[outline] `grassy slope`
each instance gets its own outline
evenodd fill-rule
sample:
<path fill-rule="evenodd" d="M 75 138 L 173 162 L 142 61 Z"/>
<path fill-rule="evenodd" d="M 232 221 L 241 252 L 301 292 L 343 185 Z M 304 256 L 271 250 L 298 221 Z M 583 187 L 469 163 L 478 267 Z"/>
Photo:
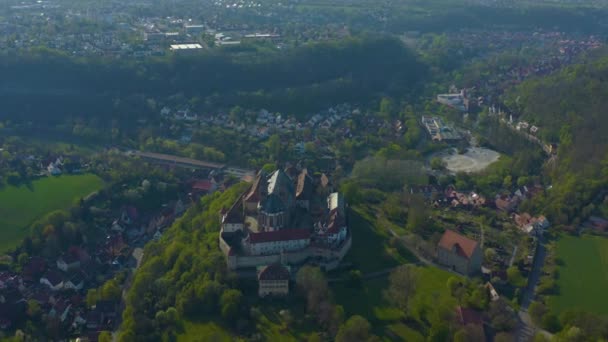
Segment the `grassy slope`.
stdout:
<path fill-rule="evenodd" d="M 231 335 L 224 328 L 213 322 L 200 322 L 184 321 L 183 326 L 184 332 L 177 337 L 177 341 L 191 342 L 218 341 L 216 342 L 225 341 L 232 341 Z"/>
<path fill-rule="evenodd" d="M 393 248 L 389 244 L 389 237 L 388 232 L 377 224 L 377 220 L 372 216 L 373 215 L 358 207 L 350 211 L 349 223 L 353 236 L 351 249 L 344 259 L 344 263 L 352 263 L 354 268 L 358 269 L 363 273 L 367 273 L 377 271 L 396 266 L 403 263 L 413 262 L 417 259 L 406 250 Z"/>
<path fill-rule="evenodd" d="M 388 286 L 388 276 L 365 280 L 360 287 L 351 288 L 347 282 L 341 282 L 330 284 L 336 303 L 343 306 L 347 317 L 353 315 L 361 315 L 370 321 L 376 334 L 386 339 L 414 341 L 424 340 L 424 331 L 419 331 L 407 325 L 402 322 L 403 314 L 398 310 L 390 306 L 383 296 L 383 292 Z M 416 261 L 415 257 L 406 251 L 390 247 L 388 234 L 385 227 L 380 225 L 378 220 L 374 217 L 372 208 L 355 207 L 351 212 L 349 224 L 352 229 L 353 239 L 353 246 L 345 258 L 345 262 L 351 263 L 364 274 Z M 419 275 L 418 291 L 412 301 L 412 308 L 424 308 L 427 312 L 433 310 L 433 306 L 439 302 L 456 302 L 447 291 L 447 280 L 452 274 L 433 267 L 418 267 Z"/>
<path fill-rule="evenodd" d="M 392 308 L 383 296 L 383 292 L 388 286 L 388 277 L 364 281 L 361 287 L 353 288 L 348 287 L 347 283 L 337 283 L 332 285 L 332 289 L 336 302 L 344 307 L 347 316 L 360 315 L 367 318 L 374 328 L 374 332 L 380 336 L 399 340 L 416 341 L 423 340 L 424 331 L 418 331 L 402 322 L 403 314 L 399 310 Z M 413 311 L 419 310 L 428 312 L 433 311 L 433 307 L 438 303 L 452 302 L 456 306 L 456 301 L 449 293 L 446 285 L 449 278 L 455 275 L 439 269 L 430 267 L 418 267 L 418 289 L 411 305 Z"/>
<path fill-rule="evenodd" d="M 11 248 L 27 235 L 27 226 L 42 215 L 54 210 L 65 209 L 81 198 L 103 187 L 103 181 L 94 174 L 42 178 L 32 182 L 30 187 L 26 186 L 14 187 L 10 186 L 0 189 L 0 252 Z"/>
<path fill-rule="evenodd" d="M 551 297 L 550 302 L 552 309 L 558 313 L 568 309 L 583 309 L 601 314 L 608 314 L 608 298 L 605 291 L 608 286 L 608 239 L 600 237 L 590 236 L 576 237 L 564 236 L 558 241 L 557 250 L 558 257 L 565 262 L 559 269 L 559 278 L 557 282 L 559 287 L 560 295 Z"/>

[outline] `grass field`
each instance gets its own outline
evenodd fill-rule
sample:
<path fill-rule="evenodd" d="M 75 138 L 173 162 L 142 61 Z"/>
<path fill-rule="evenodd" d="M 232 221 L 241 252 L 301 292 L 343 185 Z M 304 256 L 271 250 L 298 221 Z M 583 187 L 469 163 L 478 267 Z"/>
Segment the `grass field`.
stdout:
<path fill-rule="evenodd" d="M 51 211 L 68 208 L 82 197 L 102 188 L 104 182 L 95 175 L 90 174 L 42 178 L 34 181 L 29 186 L 23 185 L 18 187 L 8 186 L 0 189 L 0 252 L 12 248 L 22 240 L 27 234 L 27 226 L 40 217 Z"/>
<path fill-rule="evenodd" d="M 559 267 L 559 276 L 557 283 L 559 290 L 559 295 L 550 297 L 550 308 L 558 313 L 568 309 L 582 309 L 600 314 L 608 315 L 608 297 L 605 292 L 608 287 L 608 238 L 589 236 L 576 237 L 568 236 L 562 236 L 557 243 L 557 257 L 563 261 L 564 265 Z"/>
<path fill-rule="evenodd" d="M 186 321 L 182 323 L 183 332 L 177 336 L 177 341 L 190 342 L 200 342 L 213 341 L 220 342 L 233 340 L 229 332 L 214 322 L 198 322 Z"/>
<path fill-rule="evenodd" d="M 351 263 L 354 267 L 364 273 L 377 271 L 395 266 L 400 264 L 417 261 L 415 257 L 404 248 L 394 248 L 389 245 L 389 236 L 387 232 L 376 224 L 374 224 L 375 220 L 360 207 L 350 211 L 349 220 L 349 224 L 353 237 L 352 242 L 352 246 L 345 258 L 343 263 Z"/>
<path fill-rule="evenodd" d="M 411 324 L 406 325 L 402 321 L 405 315 L 397 309 L 391 307 L 389 302 L 383 297 L 383 292 L 388 286 L 388 277 L 364 281 L 361 287 L 350 288 L 346 282 L 332 284 L 332 289 L 336 302 L 344 307 L 346 316 L 360 315 L 368 319 L 374 328 L 374 333 L 382 337 L 395 340 L 419 341 L 424 340 L 424 331 L 419 331 L 413 328 Z M 438 303 L 449 303 L 456 306 L 456 301 L 449 293 L 446 285 L 448 279 L 454 275 L 448 272 L 432 267 L 418 267 L 418 279 L 417 292 L 411 302 L 413 318 L 418 321 L 417 326 L 421 329 L 424 325 L 424 319 L 418 316 L 420 312 L 425 312 L 427 316 Z"/>

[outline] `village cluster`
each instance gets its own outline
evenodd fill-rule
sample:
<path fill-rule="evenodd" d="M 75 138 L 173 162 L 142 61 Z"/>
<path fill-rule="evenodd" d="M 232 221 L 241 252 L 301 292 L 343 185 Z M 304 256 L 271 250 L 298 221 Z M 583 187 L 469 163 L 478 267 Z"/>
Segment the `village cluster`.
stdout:
<path fill-rule="evenodd" d="M 160 239 L 164 230 L 170 226 L 192 203 L 203 195 L 218 190 L 224 189 L 231 184 L 225 184 L 220 176 L 212 176 L 188 180 L 182 185 L 186 190 L 178 199 L 168 202 L 156 210 L 141 210 L 131 205 L 126 205 L 117 211 L 100 205 L 100 193 L 94 193 L 84 198 L 81 205 L 95 218 L 96 227 L 101 237 L 94 241 L 70 247 L 57 258 L 48 258 L 36 255 L 22 261 L 23 265 L 18 272 L 0 271 L 0 329 L 5 330 L 10 329 L 14 322 L 20 321 L 26 316 L 26 309 L 35 302 L 40 309 L 40 314 L 50 322 L 55 322 L 58 329 L 83 336 L 96 336 L 99 331 L 116 329 L 121 313 L 120 302 L 123 289 L 121 284 L 116 289 L 118 297 L 108 298 L 98 298 L 93 306 L 87 305 L 87 294 L 89 290 L 97 288 L 111 279 L 119 277 L 126 277 L 139 266 L 143 253 L 143 248 L 148 241 Z M 150 181 L 142 180 L 142 187 L 150 186 Z"/>

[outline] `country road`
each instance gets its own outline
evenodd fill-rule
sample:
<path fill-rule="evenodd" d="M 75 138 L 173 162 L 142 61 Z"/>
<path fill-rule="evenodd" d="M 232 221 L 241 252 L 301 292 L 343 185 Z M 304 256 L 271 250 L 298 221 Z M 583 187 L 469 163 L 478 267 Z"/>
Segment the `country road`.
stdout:
<path fill-rule="evenodd" d="M 516 340 L 518 342 L 524 342 L 531 341 L 536 333 L 541 332 L 550 338 L 551 334 L 539 328 L 533 323 L 528 311 L 528 309 L 535 296 L 535 288 L 539 281 L 542 274 L 542 269 L 546 255 L 546 249 L 544 237 L 541 235 L 537 242 L 536 252 L 534 257 L 533 266 L 528 278 L 528 284 L 523 294 L 520 309 L 518 313 L 519 319 L 519 324 L 517 329 Z"/>

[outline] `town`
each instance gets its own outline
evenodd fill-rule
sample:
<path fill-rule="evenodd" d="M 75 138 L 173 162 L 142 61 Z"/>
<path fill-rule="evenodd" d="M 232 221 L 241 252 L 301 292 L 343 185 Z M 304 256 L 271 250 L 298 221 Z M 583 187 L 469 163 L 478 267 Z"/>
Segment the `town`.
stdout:
<path fill-rule="evenodd" d="M 606 54 L 608 6 L 600 1 L 451 1 L 289 0 L 282 1 L 108 0 L 7 0 L 0 4 L 0 291 L 0 339 L 14 341 L 418 341 L 598 341 L 608 339 L 608 305 L 602 295 L 608 272 L 604 256 L 608 241 L 608 143 L 605 118 L 608 60 Z"/>

